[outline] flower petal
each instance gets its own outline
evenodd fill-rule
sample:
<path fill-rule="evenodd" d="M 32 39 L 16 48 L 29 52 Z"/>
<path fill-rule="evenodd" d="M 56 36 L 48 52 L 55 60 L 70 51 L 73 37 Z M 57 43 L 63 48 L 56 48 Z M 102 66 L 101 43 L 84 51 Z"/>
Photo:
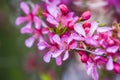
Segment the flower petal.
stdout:
<path fill-rule="evenodd" d="M 21 16 L 17 18 L 15 23 L 17 24 L 15 25 L 19 25 L 18 26 L 23 23 L 27 20 L 26 17 L 23 17 Z"/>
<path fill-rule="evenodd" d="M 77 46 L 77 42 L 73 40 L 74 41 L 71 41 L 69 45 L 70 49 L 75 49 Z"/>
<path fill-rule="evenodd" d="M 41 20 L 36 16 L 35 15 L 34 20 L 35 28 L 38 29 L 40 29 L 41 25 Z"/>
<path fill-rule="evenodd" d="M 86 43 L 94 46 L 98 46 L 98 42 L 94 39 L 91 37 L 87 37 L 85 40 Z"/>
<path fill-rule="evenodd" d="M 44 55 L 43 60 L 47 63 L 49 63 L 51 58 L 51 54 L 52 54 L 50 51 L 48 52 Z"/>
<path fill-rule="evenodd" d="M 20 32 L 23 34 L 32 33 L 33 33 L 33 29 L 31 28 L 32 22 L 29 22 L 25 27 L 21 28 Z"/>
<path fill-rule="evenodd" d="M 119 46 L 111 46 L 113 47 L 109 47 L 105 50 L 108 52 L 112 53 L 116 53 L 119 48 Z"/>
<path fill-rule="evenodd" d="M 25 2 L 21 2 L 20 4 L 20 8 L 25 12 L 23 13 L 29 14 L 30 12 L 30 10 L 28 4 Z"/>
<path fill-rule="evenodd" d="M 61 56 L 60 56 L 56 58 L 56 63 L 58 66 L 62 65 L 62 60 Z"/>
<path fill-rule="evenodd" d="M 92 72 L 92 77 L 94 80 L 98 80 L 98 78 L 99 76 L 96 68 L 94 64 Z"/>
<path fill-rule="evenodd" d="M 41 50 L 45 49 L 46 47 L 50 47 L 50 45 L 45 41 L 41 42 L 40 42 L 36 45 L 38 45 L 38 49 Z"/>
<path fill-rule="evenodd" d="M 111 56 L 109 56 L 108 59 L 108 61 L 106 65 L 106 69 L 109 70 L 113 70 L 114 66 L 113 68 L 113 60 Z"/>
<path fill-rule="evenodd" d="M 53 38 L 54 42 L 58 43 L 56 44 L 61 44 L 61 40 L 59 36 L 58 35 L 54 35 Z"/>
<path fill-rule="evenodd" d="M 58 50 L 53 53 L 52 56 L 53 57 L 55 58 L 61 55 L 64 50 L 65 49 L 60 49 L 62 50 Z"/>
<path fill-rule="evenodd" d="M 103 55 L 105 52 L 105 51 L 99 48 L 97 48 L 93 54 L 99 55 Z"/>
<path fill-rule="evenodd" d="M 48 12 L 55 18 L 57 18 L 58 14 L 60 14 L 60 12 L 57 8 L 56 6 L 52 5 L 48 5 L 47 8 Z"/>
<path fill-rule="evenodd" d="M 90 30 L 88 34 L 90 36 L 92 36 L 96 29 L 97 29 L 98 25 L 98 23 L 97 22 L 93 22 L 92 21 Z"/>
<path fill-rule="evenodd" d="M 80 41 L 85 39 L 79 35 L 75 33 L 72 33 L 71 35 L 71 39 L 72 38 L 75 40 L 79 40 L 77 41 L 81 40 Z"/>
<path fill-rule="evenodd" d="M 106 32 L 112 30 L 112 28 L 108 27 L 98 27 L 97 32 L 101 32 L 99 33 Z"/>
<path fill-rule="evenodd" d="M 34 37 L 31 37 L 25 40 L 25 44 L 28 48 L 32 47 L 33 43 L 34 43 L 35 39 Z"/>
<path fill-rule="evenodd" d="M 69 55 L 68 50 L 67 50 L 64 55 L 63 57 L 63 61 L 67 60 L 69 57 Z"/>
<path fill-rule="evenodd" d="M 39 5 L 37 4 L 36 3 L 33 9 L 32 14 L 37 15 L 39 9 Z"/>
<path fill-rule="evenodd" d="M 85 31 L 80 23 L 76 23 L 74 27 L 74 30 L 79 34 L 85 37 L 86 35 L 85 36 Z"/>
<path fill-rule="evenodd" d="M 48 22 L 56 26 L 58 26 L 59 23 L 55 20 L 52 16 L 48 15 L 47 20 Z"/>

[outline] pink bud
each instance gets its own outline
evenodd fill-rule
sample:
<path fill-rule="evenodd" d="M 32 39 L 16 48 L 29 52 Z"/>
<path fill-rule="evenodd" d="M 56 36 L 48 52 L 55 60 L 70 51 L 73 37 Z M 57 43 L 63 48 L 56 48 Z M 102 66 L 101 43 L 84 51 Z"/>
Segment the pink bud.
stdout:
<path fill-rule="evenodd" d="M 69 21 L 68 24 L 69 29 L 73 30 L 74 28 L 74 23 L 71 21 Z"/>
<path fill-rule="evenodd" d="M 90 28 L 91 26 L 91 22 L 88 21 L 84 23 L 83 26 L 84 28 L 88 28 L 86 27 Z"/>
<path fill-rule="evenodd" d="M 91 16 L 91 12 L 89 11 L 87 11 L 83 13 L 81 17 L 82 17 L 82 20 L 88 20 Z"/>
<path fill-rule="evenodd" d="M 88 34 L 90 30 L 91 29 L 87 27 L 86 29 L 85 27 L 85 31 L 87 35 Z"/>
<path fill-rule="evenodd" d="M 78 52 L 81 57 L 84 53 L 85 54 L 87 53 L 85 51 L 80 51 Z"/>
<path fill-rule="evenodd" d="M 64 4 L 60 4 L 59 7 L 63 15 L 67 15 L 69 11 L 67 6 Z"/>
<path fill-rule="evenodd" d="M 116 62 L 114 62 L 114 70 L 115 72 L 120 74 L 120 64 Z"/>
<path fill-rule="evenodd" d="M 114 41 L 112 40 L 108 40 L 108 45 L 110 46 L 114 45 Z"/>
<path fill-rule="evenodd" d="M 86 63 L 88 61 L 88 57 L 89 58 L 87 54 L 83 54 L 81 57 L 81 61 L 84 63 Z"/>

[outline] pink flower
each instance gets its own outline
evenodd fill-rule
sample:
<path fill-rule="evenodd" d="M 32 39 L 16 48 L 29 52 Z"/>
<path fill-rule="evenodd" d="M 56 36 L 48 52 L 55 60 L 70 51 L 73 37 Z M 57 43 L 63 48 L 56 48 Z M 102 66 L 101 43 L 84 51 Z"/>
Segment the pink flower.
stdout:
<path fill-rule="evenodd" d="M 88 75 L 92 75 L 92 77 L 94 80 L 98 80 L 99 75 L 98 74 L 96 65 L 93 63 L 88 63 L 87 68 L 87 73 Z"/>
<path fill-rule="evenodd" d="M 57 43 L 64 51 L 64 53 L 65 53 L 63 57 L 63 61 L 67 60 L 69 57 L 69 51 L 76 48 L 77 46 L 77 42 L 72 39 L 72 38 L 67 35 L 64 35 L 61 39 L 58 35 L 54 35 L 53 37 L 53 41 Z M 61 55 L 61 54 L 60 53 L 60 55 Z"/>
<path fill-rule="evenodd" d="M 30 9 L 27 3 L 25 2 L 21 2 L 20 7 L 26 15 L 27 16 L 21 16 L 16 19 L 16 25 L 19 25 L 25 22 L 28 22 L 26 26 L 24 27 L 29 27 L 29 29 L 32 25 L 32 22 L 34 22 L 36 28 L 37 27 L 41 26 L 41 20 L 40 20 L 38 16 L 37 18 L 38 8 L 39 10 L 39 5 L 35 4 L 35 5 L 31 13 L 30 10 Z"/>
<path fill-rule="evenodd" d="M 55 58 L 56 62 L 57 65 L 61 65 L 62 63 L 62 58 L 61 54 L 64 50 L 63 49 L 59 47 L 59 45 L 54 42 L 53 39 L 54 34 L 50 33 L 49 32 L 49 37 L 50 43 L 45 42 L 47 41 L 43 41 L 39 43 L 38 42 L 38 47 L 41 51 L 41 47 L 44 47 L 49 49 L 47 53 L 45 54 L 43 58 L 46 63 L 49 63 L 51 59 L 51 58 Z"/>
<path fill-rule="evenodd" d="M 95 46 L 98 46 L 98 42 L 94 39 L 94 32 L 97 30 L 98 24 L 97 22 L 92 22 L 91 25 L 90 29 L 88 30 L 90 31 L 85 31 L 85 30 L 81 24 L 80 23 L 76 23 L 74 27 L 74 29 L 79 35 L 80 36 L 85 39 L 83 40 L 88 44 Z"/>
<path fill-rule="evenodd" d="M 42 35 L 47 33 L 49 31 L 45 28 L 43 28 L 41 29 L 40 27 L 32 28 L 27 27 L 23 27 L 21 30 L 22 33 L 25 34 L 30 34 L 32 36 L 30 37 L 29 38 L 25 40 L 25 45 L 30 48 L 31 46 L 32 48 L 32 46 L 36 39 L 39 43 L 40 42 L 44 41 L 43 37 L 42 36 Z M 45 48 L 43 47 L 41 47 L 41 50 Z"/>

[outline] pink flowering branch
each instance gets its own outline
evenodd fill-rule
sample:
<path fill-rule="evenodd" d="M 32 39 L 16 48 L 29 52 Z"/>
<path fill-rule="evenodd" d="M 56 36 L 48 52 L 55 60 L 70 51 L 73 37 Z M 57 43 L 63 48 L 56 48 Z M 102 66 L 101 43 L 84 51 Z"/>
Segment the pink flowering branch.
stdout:
<path fill-rule="evenodd" d="M 99 26 L 103 24 L 101 24 L 95 21 L 91 21 L 89 20 L 91 16 L 91 12 L 89 11 L 84 12 L 80 17 L 78 16 L 74 16 L 74 12 L 71 12 L 65 4 L 61 4 L 60 0 L 53 0 L 52 2 L 48 0 L 45 1 L 46 5 L 44 6 L 47 7 L 43 9 L 37 4 L 35 4 L 32 9 L 32 11 L 29 7 L 29 4 L 26 2 L 21 2 L 20 7 L 25 14 L 25 16 L 21 16 L 16 19 L 16 25 L 18 25 L 18 26 L 23 23 L 27 23 L 28 24 L 23 27 L 22 27 L 20 31 L 23 34 L 27 34 L 32 36 L 25 40 L 25 44 L 29 49 L 34 44 L 36 45 L 38 50 L 43 51 L 41 50 L 46 50 L 44 54 L 43 59 L 46 63 L 50 63 L 51 58 L 55 59 L 57 65 L 62 65 L 62 62 L 68 59 L 70 55 L 70 51 L 74 50 L 80 55 L 81 59 L 81 61 L 87 65 L 87 73 L 92 75 L 92 76 L 94 80 L 98 80 L 99 75 L 98 74 L 97 70 L 98 66 L 100 66 L 105 65 L 107 70 L 113 70 L 118 73 L 120 73 L 120 66 L 119 62 L 120 56 L 119 58 L 120 48 L 120 28 L 118 23 L 114 24 L 113 27 L 108 27 L 103 25 L 103 27 Z M 36 41 L 38 43 L 33 43 Z"/>

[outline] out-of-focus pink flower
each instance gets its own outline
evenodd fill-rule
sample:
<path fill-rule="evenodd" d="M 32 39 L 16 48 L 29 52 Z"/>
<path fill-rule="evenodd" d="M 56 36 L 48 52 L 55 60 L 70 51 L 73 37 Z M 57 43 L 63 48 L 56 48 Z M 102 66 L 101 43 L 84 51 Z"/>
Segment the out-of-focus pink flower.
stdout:
<path fill-rule="evenodd" d="M 34 28 L 31 28 L 23 27 L 21 30 L 22 33 L 26 34 L 30 34 L 32 36 L 30 37 L 29 38 L 25 40 L 25 45 L 30 48 L 31 46 L 32 48 L 32 46 L 36 39 L 37 40 L 38 40 L 39 43 L 44 41 L 43 37 L 42 36 L 46 31 L 47 33 L 47 29 L 43 28 L 41 30 L 40 26 L 38 29 L 38 27 Z M 39 47 L 42 49 L 40 50 L 44 49 L 44 47 Z"/>
<path fill-rule="evenodd" d="M 114 62 L 114 70 L 115 72 L 120 74 L 120 64 L 116 62 Z"/>
<path fill-rule="evenodd" d="M 88 75 L 92 75 L 92 77 L 94 80 L 98 80 L 99 74 L 98 76 L 97 67 L 94 63 L 88 63 L 87 68 L 87 73 Z"/>
<path fill-rule="evenodd" d="M 39 6 L 40 5 L 36 4 L 35 5 L 31 13 L 30 10 L 30 9 L 27 3 L 25 2 L 21 2 L 20 7 L 26 15 L 27 16 L 21 16 L 16 19 L 16 25 L 19 25 L 25 22 L 28 22 L 26 26 L 24 27 L 29 27 L 29 29 L 32 25 L 32 22 L 34 22 L 35 27 L 40 27 L 41 25 L 41 20 L 37 17 Z"/>
<path fill-rule="evenodd" d="M 119 14 L 120 12 L 120 7 L 119 3 L 120 5 L 120 0 L 107 0 L 109 4 L 109 5 L 114 7 Z"/>

